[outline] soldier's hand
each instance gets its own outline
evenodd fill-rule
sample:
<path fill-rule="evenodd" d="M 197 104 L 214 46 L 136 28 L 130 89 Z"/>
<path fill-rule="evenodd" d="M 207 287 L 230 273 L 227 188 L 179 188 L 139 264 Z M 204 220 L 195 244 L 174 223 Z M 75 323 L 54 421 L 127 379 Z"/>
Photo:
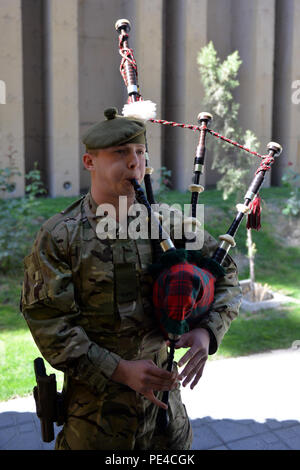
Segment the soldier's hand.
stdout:
<path fill-rule="evenodd" d="M 166 405 L 155 397 L 154 391 L 159 391 L 172 390 L 177 386 L 178 380 L 178 372 L 170 372 L 156 366 L 152 360 L 139 360 L 133 361 L 121 360 L 118 365 L 111 378 L 117 382 L 123 383 L 142 395 L 161 408 L 167 409 L 167 405 Z"/>
<path fill-rule="evenodd" d="M 179 375 L 179 379 L 183 381 L 183 387 L 193 380 L 190 386 L 192 390 L 200 379 L 202 375 L 204 367 L 208 357 L 210 338 L 208 331 L 202 328 L 197 328 L 182 335 L 176 343 L 174 348 L 190 348 L 180 360 L 178 364 L 179 367 L 186 365 Z"/>

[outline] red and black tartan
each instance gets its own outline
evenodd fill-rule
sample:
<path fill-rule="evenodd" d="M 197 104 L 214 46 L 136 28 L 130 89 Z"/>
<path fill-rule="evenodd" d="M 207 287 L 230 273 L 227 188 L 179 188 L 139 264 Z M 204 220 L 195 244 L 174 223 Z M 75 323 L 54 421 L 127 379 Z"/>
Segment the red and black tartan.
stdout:
<path fill-rule="evenodd" d="M 155 312 L 165 336 L 169 333 L 177 334 L 179 335 L 189 330 L 189 324 L 191 321 L 194 323 L 200 320 L 201 316 L 209 310 L 214 298 L 214 288 L 216 277 L 207 270 L 185 261 L 174 265 L 165 270 L 159 275 L 154 284 L 153 297 Z"/>

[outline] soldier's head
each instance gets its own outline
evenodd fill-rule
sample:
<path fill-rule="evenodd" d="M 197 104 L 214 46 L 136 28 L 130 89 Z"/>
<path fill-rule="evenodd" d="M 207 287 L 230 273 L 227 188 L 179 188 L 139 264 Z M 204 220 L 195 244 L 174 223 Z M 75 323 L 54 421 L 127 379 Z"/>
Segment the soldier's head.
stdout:
<path fill-rule="evenodd" d="M 117 114 L 116 108 L 108 108 L 104 113 L 106 119 L 92 126 L 84 135 L 82 140 L 87 149 L 83 157 L 83 163 L 85 167 L 91 174 L 91 186 L 95 189 L 107 194 L 122 195 L 132 195 L 134 191 L 129 179 L 136 178 L 140 183 L 144 177 L 145 169 L 145 125 L 143 121 L 132 117 L 124 117 Z"/>

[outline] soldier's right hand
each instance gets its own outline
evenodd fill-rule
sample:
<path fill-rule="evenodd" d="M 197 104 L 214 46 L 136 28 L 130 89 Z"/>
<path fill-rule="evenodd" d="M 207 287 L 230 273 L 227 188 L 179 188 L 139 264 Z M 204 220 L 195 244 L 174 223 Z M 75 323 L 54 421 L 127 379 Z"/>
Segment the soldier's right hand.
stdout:
<path fill-rule="evenodd" d="M 114 381 L 125 384 L 137 392 L 141 394 L 158 406 L 167 410 L 167 405 L 166 405 L 155 397 L 154 391 L 160 391 L 171 390 L 176 388 L 178 380 L 178 372 L 170 372 L 156 366 L 152 360 L 144 360 L 128 361 L 122 359 L 119 363 L 111 378 Z"/>

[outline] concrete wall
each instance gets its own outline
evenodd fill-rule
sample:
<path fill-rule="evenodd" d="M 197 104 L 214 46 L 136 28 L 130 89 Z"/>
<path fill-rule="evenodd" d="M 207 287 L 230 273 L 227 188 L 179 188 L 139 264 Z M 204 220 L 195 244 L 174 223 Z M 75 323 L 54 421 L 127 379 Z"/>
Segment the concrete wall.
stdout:
<path fill-rule="evenodd" d="M 115 29 L 115 22 L 121 18 L 128 18 L 132 27 L 129 39 L 129 46 L 133 49 L 138 66 L 138 73 L 141 93 L 144 99 L 150 99 L 158 104 L 158 112 L 161 113 L 161 104 L 162 82 L 161 72 L 162 66 L 162 0 L 143 1 L 137 0 L 126 1 L 116 0 L 109 2 L 105 0 L 79 0 L 79 86 L 80 136 L 84 133 L 87 128 L 96 122 L 103 119 L 103 112 L 106 107 L 116 106 L 120 113 L 127 100 L 125 85 L 119 71 L 121 58 L 118 47 L 118 34 Z M 149 124 L 147 134 L 151 163 L 156 169 L 160 167 L 161 155 L 161 130 L 159 126 Z M 81 189 L 89 188 L 90 176 L 81 163 Z M 84 153 L 84 146 L 80 144 L 80 154 Z M 148 17 L 148 21 L 143 20 Z"/>
<path fill-rule="evenodd" d="M 231 34 L 233 26 L 232 17 L 232 9 L 231 0 L 228 0 L 220 4 L 220 0 L 209 0 L 207 7 L 207 42 L 212 41 L 221 61 L 224 61 L 227 57 L 229 53 L 233 52 L 231 41 Z M 213 157 L 211 152 L 207 151 L 205 161 L 205 186 L 208 187 L 214 186 L 219 177 L 219 173 L 215 170 L 212 169 Z M 213 120 L 210 125 L 212 129 L 216 128 Z M 202 84 L 200 84 L 199 88 L 202 94 Z M 213 137 L 207 137 L 211 140 Z M 210 111 L 205 109 L 202 111 Z"/>
<path fill-rule="evenodd" d="M 15 176 L 11 182 L 15 184 L 15 190 L 10 194 L 0 192 L 0 197 L 20 197 L 24 192 L 24 141 L 23 118 L 23 95 L 22 72 L 22 33 L 21 4 L 21 0 L 1 0 L 0 5 L 0 79 L 6 84 L 6 104 L 0 104 L 0 168 L 4 168 L 12 165 L 17 167 L 22 174 L 21 176 Z"/>
<path fill-rule="evenodd" d="M 118 0 L 111 2 L 104 0 L 79 0 L 78 8 L 79 58 L 79 117 L 80 121 L 79 132 L 80 137 L 93 123 L 104 119 L 103 110 L 108 107 L 115 106 L 121 111 L 125 96 L 125 91 L 119 71 L 120 57 L 118 53 L 118 37 L 114 27 L 115 21 L 125 15 L 124 1 Z M 90 181 L 90 175 L 80 162 L 80 182 L 81 188 L 88 189 Z M 85 147 L 80 143 L 80 161 Z"/>
<path fill-rule="evenodd" d="M 6 83 L 6 104 L 0 104 L 0 165 L 8 166 L 8 154 L 12 151 L 17 164 L 23 173 L 32 169 L 34 162 L 38 162 L 51 196 L 78 194 L 88 189 L 91 177 L 80 162 L 84 149 L 79 138 L 89 126 L 103 118 L 103 109 L 114 104 L 121 111 L 127 99 L 125 87 L 119 71 L 118 35 L 114 28 L 115 20 L 126 17 L 131 21 L 130 44 L 134 51 L 138 66 L 140 90 L 143 97 L 156 102 L 159 118 L 197 124 L 197 114 L 204 110 L 202 106 L 203 91 L 196 59 L 200 48 L 212 40 L 222 61 L 237 48 L 243 62 L 239 73 L 240 86 L 235 97 L 240 103 L 240 123 L 243 128 L 254 130 L 261 143 L 260 152 L 265 153 L 267 142 L 277 139 L 284 147 L 284 155 L 278 159 L 272 171 L 272 184 L 279 184 L 288 160 L 300 172 L 300 145 L 299 140 L 300 104 L 292 101 L 292 85 L 300 79 L 298 54 L 300 35 L 298 31 L 300 0 L 164 0 L 0 0 L 0 79 Z M 151 165 L 157 170 L 163 165 L 172 170 L 174 187 L 184 191 L 191 181 L 193 161 L 199 135 L 188 130 L 172 129 L 148 123 L 148 136 Z M 206 186 L 214 185 L 218 176 L 210 168 L 211 158 L 207 155 L 207 166 L 203 181 Z M 15 196 L 24 194 L 24 177 L 16 178 Z"/>
<path fill-rule="evenodd" d="M 46 138 L 47 170 L 49 193 L 51 197 L 62 196 L 70 196 L 79 194 L 80 189 L 79 176 L 79 131 L 78 126 L 79 118 L 78 95 L 78 14 L 77 3 L 72 0 L 45 0 L 44 12 L 45 44 L 45 98 L 47 110 L 46 115 Z"/>
<path fill-rule="evenodd" d="M 239 76 L 240 84 L 235 93 L 236 99 L 241 104 L 239 116 L 240 124 L 243 129 L 252 129 L 261 144 L 258 150 L 262 155 L 267 153 L 267 143 L 275 139 L 272 135 L 273 109 L 273 86 L 275 30 L 275 0 L 254 0 L 250 2 L 246 0 L 231 0 L 232 23 L 231 36 L 231 49 L 239 51 L 242 62 Z M 269 185 L 271 173 L 267 173 L 264 186 Z M 253 158 L 254 166 L 258 166 L 259 160 Z"/>
<path fill-rule="evenodd" d="M 206 111 L 202 106 L 203 90 L 197 65 L 197 55 L 201 48 L 212 40 L 222 61 L 230 53 L 238 49 L 243 63 L 239 73 L 240 85 L 236 94 L 236 100 L 241 103 L 240 112 L 240 126 L 245 129 L 251 129 L 257 136 L 261 144 L 259 151 L 265 153 L 267 144 L 272 138 L 274 37 L 275 19 L 275 0 L 252 1 L 242 0 L 232 0 L 188 1 L 175 0 L 165 3 L 164 44 L 165 49 L 164 72 L 164 119 L 197 124 L 197 116 L 200 111 Z M 166 128 L 164 132 L 163 151 L 163 163 L 172 170 L 174 186 L 182 191 L 189 185 L 192 173 L 192 163 L 198 139 L 188 131 Z M 206 153 L 206 169 L 201 181 L 209 187 L 217 181 L 218 175 L 211 167 L 213 156 Z M 259 160 L 253 159 L 254 166 L 258 166 Z M 269 183 L 268 176 L 265 184 Z M 210 124 L 214 129 L 214 122 Z"/>
<path fill-rule="evenodd" d="M 157 116 L 163 115 L 163 77 L 162 73 L 163 65 L 163 2 L 159 0 L 146 1 L 134 0 L 134 19 L 131 30 L 135 31 L 134 42 L 135 56 L 138 66 L 140 91 L 144 99 L 149 99 L 157 104 Z M 162 165 L 162 127 L 156 124 L 148 123 L 147 128 L 147 138 L 149 149 L 150 165 L 154 168 L 155 172 L 152 179 L 154 188 L 159 177 L 158 170 Z"/>
<path fill-rule="evenodd" d="M 202 111 L 201 104 L 203 93 L 201 89 L 197 64 L 197 54 L 201 47 L 205 45 L 207 41 L 207 1 L 196 2 L 192 0 L 183 1 L 179 0 L 165 3 L 165 50 L 164 73 L 164 119 L 180 122 L 185 122 L 197 125 L 197 115 Z M 163 162 L 172 172 L 174 186 L 180 190 L 186 190 L 191 181 L 194 158 L 198 140 L 198 133 L 178 128 L 164 128 Z"/>
<path fill-rule="evenodd" d="M 45 101 L 44 76 L 44 33 L 43 0 L 27 0 L 22 2 L 22 18 L 23 22 L 22 33 L 23 73 L 24 115 L 24 137 L 25 169 L 27 174 L 33 167 L 36 161 L 40 170 L 43 182 L 47 184 L 48 180 L 47 176 L 45 134 L 45 114 L 46 110 Z"/>
<path fill-rule="evenodd" d="M 285 2 L 279 1 L 277 5 L 276 40 L 276 55 L 274 79 L 275 83 L 274 90 L 274 111 L 273 132 L 274 136 L 283 146 L 283 153 L 276 163 L 272 176 L 272 183 L 278 185 L 285 167 L 290 162 L 294 170 L 300 172 L 300 94 L 293 86 L 300 88 L 300 62 L 299 58 L 300 42 L 299 26 L 300 16 L 300 4 L 299 0 L 286 0 Z"/>

